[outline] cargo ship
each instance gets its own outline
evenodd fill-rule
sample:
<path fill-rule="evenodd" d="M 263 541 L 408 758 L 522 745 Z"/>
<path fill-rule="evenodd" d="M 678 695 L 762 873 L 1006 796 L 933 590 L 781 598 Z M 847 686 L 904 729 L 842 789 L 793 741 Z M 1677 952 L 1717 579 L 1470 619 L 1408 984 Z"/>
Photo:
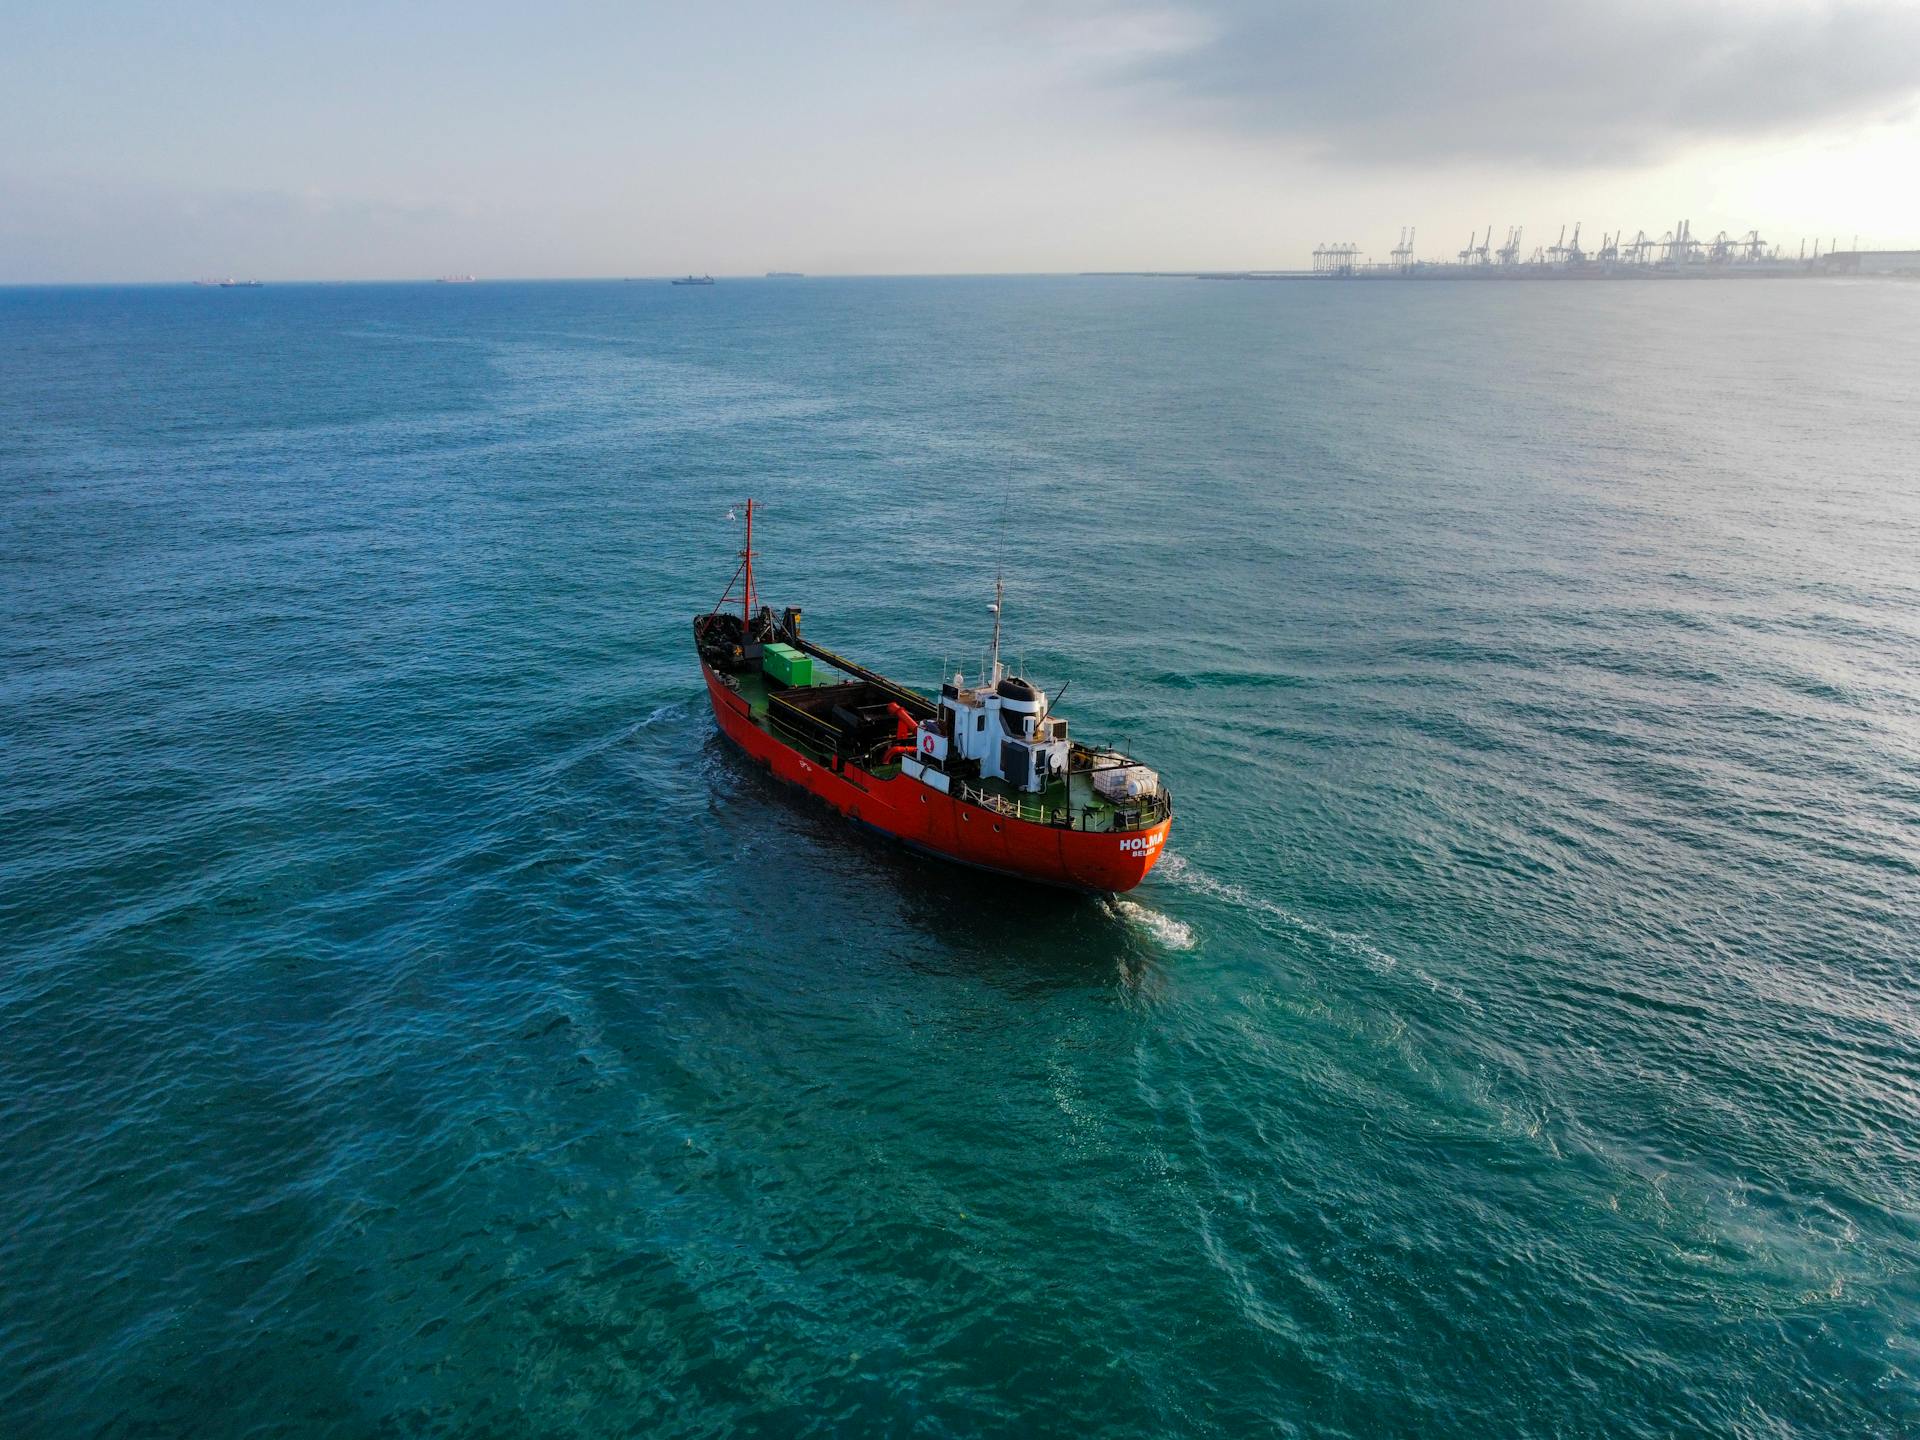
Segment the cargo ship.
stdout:
<path fill-rule="evenodd" d="M 1155 772 L 1117 750 L 1078 742 L 1041 688 L 1003 669 L 999 657 L 1001 584 L 996 580 L 992 660 L 976 684 L 955 673 L 932 699 L 805 638 L 802 609 L 759 605 L 753 577 L 753 501 L 746 504 L 746 538 L 733 579 L 712 611 L 693 618 L 694 639 L 713 711 L 721 732 L 774 776 L 819 798 L 850 821 L 928 854 L 999 874 L 1083 892 L 1122 893 L 1139 884 L 1164 852 L 1173 813 L 1172 795 Z"/>
<path fill-rule="evenodd" d="M 685 277 L 671 279 L 670 284 L 677 286 L 711 286 L 716 283 L 710 275 L 703 275 L 699 276 L 689 275 Z"/>

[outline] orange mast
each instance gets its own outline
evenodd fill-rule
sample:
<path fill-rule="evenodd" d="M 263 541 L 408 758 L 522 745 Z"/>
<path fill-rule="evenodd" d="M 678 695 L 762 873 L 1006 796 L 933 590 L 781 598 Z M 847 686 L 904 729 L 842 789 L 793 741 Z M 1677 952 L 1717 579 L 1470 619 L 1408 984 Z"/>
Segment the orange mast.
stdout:
<path fill-rule="evenodd" d="M 750 626 L 757 597 L 754 583 L 752 565 L 755 552 L 752 546 L 752 529 L 754 501 L 749 498 L 746 503 L 746 534 L 745 545 L 738 553 L 741 563 L 736 569 L 724 593 L 716 603 L 711 613 L 717 614 L 732 600 L 735 586 L 739 584 L 741 591 L 740 598 L 743 626 Z M 729 509 L 727 519 L 732 522 L 736 517 L 733 510 Z"/>
<path fill-rule="evenodd" d="M 746 502 L 745 529 L 745 546 L 740 552 L 744 577 L 742 596 L 742 606 L 743 622 L 750 623 L 755 602 L 753 571 L 753 558 L 752 537 L 754 502 L 750 497 Z"/>

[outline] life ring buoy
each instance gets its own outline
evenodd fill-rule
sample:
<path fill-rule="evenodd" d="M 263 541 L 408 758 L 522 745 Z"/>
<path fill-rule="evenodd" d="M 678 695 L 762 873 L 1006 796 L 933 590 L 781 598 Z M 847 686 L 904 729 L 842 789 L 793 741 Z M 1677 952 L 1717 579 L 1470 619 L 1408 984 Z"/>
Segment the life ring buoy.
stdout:
<path fill-rule="evenodd" d="M 922 741 L 922 748 L 925 753 L 933 754 L 936 748 L 934 735 L 928 733 L 923 736 Z"/>

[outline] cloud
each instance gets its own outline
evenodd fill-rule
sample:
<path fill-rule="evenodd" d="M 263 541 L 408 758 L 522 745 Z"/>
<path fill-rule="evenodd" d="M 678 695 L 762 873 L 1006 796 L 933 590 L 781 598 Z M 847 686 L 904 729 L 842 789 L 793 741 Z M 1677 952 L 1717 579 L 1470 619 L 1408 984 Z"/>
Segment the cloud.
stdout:
<path fill-rule="evenodd" d="M 1592 166 L 1643 164 L 1703 141 L 1756 139 L 1892 117 L 1920 97 L 1920 7 L 1907 0 L 1842 0 L 1838 3 L 1587 0 L 1402 0 L 1333 4 L 1317 0 L 1170 0 L 1154 6 L 1069 0 L 1052 11 L 1056 43 L 1083 52 L 1089 70 L 1155 114 L 1256 139 L 1290 141 L 1331 157 L 1373 161 L 1461 160 Z M 1084 39 L 1097 29 L 1120 39 L 1103 45 Z"/>
<path fill-rule="evenodd" d="M 362 198 L 282 191 L 223 189 L 175 189 L 157 185 L 83 179 L 50 180 L 0 173 L 0 283 L 22 276 L 47 281 L 132 280 L 183 280 L 217 274 L 284 279 L 336 272 L 342 254 L 360 256 L 359 273 L 378 276 L 408 273 L 409 260 L 417 269 L 421 257 L 452 253 L 456 262 L 466 257 L 447 237 L 473 228 L 473 209 L 430 202 L 399 204 Z"/>

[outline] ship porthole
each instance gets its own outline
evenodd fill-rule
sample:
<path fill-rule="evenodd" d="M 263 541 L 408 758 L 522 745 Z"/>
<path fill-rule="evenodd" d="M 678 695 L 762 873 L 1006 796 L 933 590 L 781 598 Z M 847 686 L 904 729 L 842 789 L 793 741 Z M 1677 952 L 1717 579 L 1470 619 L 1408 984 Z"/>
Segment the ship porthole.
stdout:
<path fill-rule="evenodd" d="M 993 827 L 994 831 L 998 834 L 1001 830 L 1001 826 L 997 821 Z"/>

